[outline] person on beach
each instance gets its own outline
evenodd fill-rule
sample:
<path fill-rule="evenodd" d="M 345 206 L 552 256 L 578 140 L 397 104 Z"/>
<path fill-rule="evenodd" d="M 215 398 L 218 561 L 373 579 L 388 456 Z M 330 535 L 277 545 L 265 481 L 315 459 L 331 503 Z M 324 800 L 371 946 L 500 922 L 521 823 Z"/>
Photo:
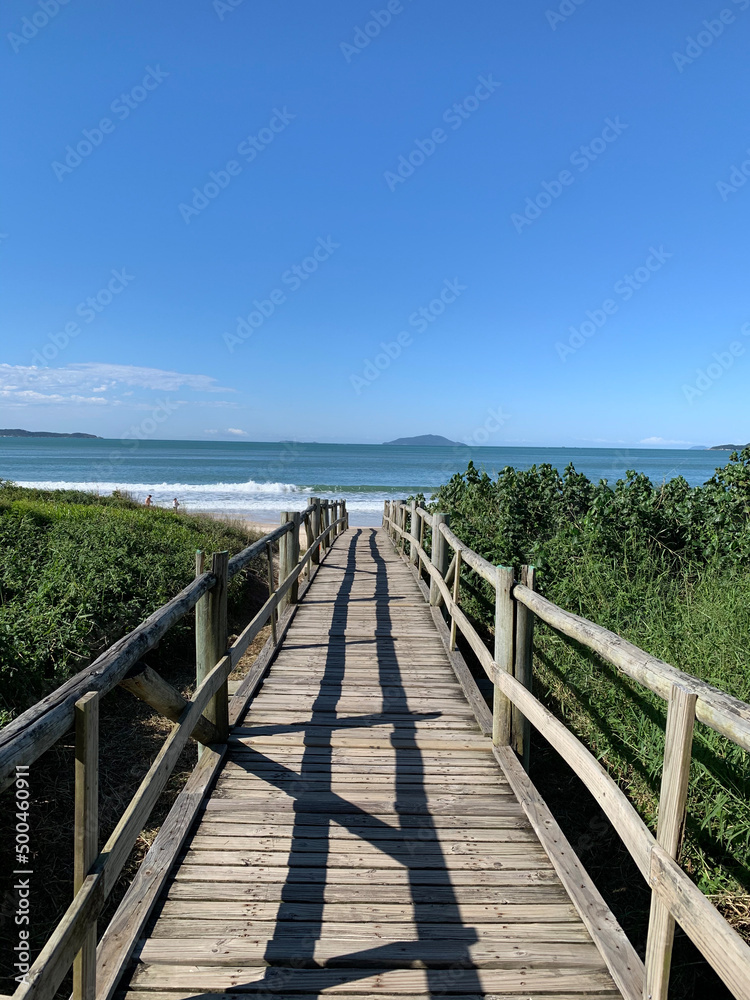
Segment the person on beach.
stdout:
<path fill-rule="evenodd" d="M 177 513 L 179 506 L 180 508 L 180 504 L 176 496 L 173 500 L 173 510 Z"/>
<path fill-rule="evenodd" d="M 152 506 L 152 495 L 150 494 L 146 497 L 145 502 L 145 506 L 149 508 Z"/>

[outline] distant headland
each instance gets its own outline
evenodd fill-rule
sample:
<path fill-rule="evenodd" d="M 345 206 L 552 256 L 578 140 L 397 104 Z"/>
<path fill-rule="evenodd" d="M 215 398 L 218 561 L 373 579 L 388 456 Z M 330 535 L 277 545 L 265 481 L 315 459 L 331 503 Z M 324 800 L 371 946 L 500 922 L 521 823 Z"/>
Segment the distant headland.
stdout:
<path fill-rule="evenodd" d="M 459 442 L 452 441 L 440 435 L 427 434 L 411 437 L 403 437 L 384 443 L 385 445 L 408 446 L 460 446 Z"/>
<path fill-rule="evenodd" d="M 740 452 L 745 448 L 750 446 L 750 445 L 725 444 L 717 446 L 713 446 L 707 450 L 737 451 Z"/>
<path fill-rule="evenodd" d="M 0 438 L 5 437 L 19 437 L 23 438 L 30 437 L 57 438 L 96 439 L 102 439 L 97 435 L 79 432 L 69 433 L 41 431 L 30 431 L 22 429 L 0 429 Z"/>

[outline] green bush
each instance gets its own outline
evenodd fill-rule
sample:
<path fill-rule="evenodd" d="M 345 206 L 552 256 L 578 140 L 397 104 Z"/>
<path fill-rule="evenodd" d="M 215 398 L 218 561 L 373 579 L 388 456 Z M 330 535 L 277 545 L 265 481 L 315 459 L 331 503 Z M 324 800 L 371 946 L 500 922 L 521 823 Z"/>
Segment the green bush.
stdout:
<path fill-rule="evenodd" d="M 692 488 L 680 477 L 656 487 L 646 476 L 630 471 L 612 487 L 605 481 L 594 484 L 569 465 L 561 475 L 548 464 L 522 471 L 505 467 L 495 480 L 471 466 L 435 493 L 430 508 L 448 513 L 455 534 L 493 563 L 518 567 L 524 563 L 536 564 L 538 589 L 555 603 L 614 631 L 651 653 L 741 699 L 750 701 L 750 571 L 750 449 L 745 449 L 701 487 Z M 590 653 L 539 624 L 535 639 L 535 692 L 606 763 L 654 830 L 663 756 L 665 709 L 664 702 Z M 750 776 L 748 754 L 700 724 L 696 726 L 684 863 L 706 892 L 722 892 L 750 886 Z M 485 630 L 492 627 L 493 603 L 487 586 L 471 572 L 462 573 L 462 601 L 468 611 Z"/>
<path fill-rule="evenodd" d="M 86 493 L 28 490 L 0 481 L 0 705 L 5 721 L 88 664 L 93 658 L 181 590 L 194 575 L 195 550 L 238 552 L 250 542 L 244 530 L 205 516 L 184 515 L 157 508 L 147 509 L 122 496 L 102 497 Z M 185 619 L 169 632 L 160 649 L 161 654 L 172 653 L 186 643 L 191 621 Z M 230 607 L 244 599 L 242 574 L 230 585 Z"/>

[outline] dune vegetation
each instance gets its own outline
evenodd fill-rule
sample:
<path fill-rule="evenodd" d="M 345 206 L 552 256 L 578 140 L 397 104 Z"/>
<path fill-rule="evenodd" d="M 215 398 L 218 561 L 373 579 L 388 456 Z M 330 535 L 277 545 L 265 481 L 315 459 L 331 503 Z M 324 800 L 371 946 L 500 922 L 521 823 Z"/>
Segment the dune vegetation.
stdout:
<path fill-rule="evenodd" d="M 428 507 L 449 513 L 453 530 L 473 549 L 496 564 L 537 566 L 537 588 L 558 605 L 613 630 L 645 650 L 743 700 L 750 701 L 750 447 L 737 454 L 704 485 L 693 489 L 680 477 L 657 486 L 635 471 L 613 485 L 592 482 L 569 466 L 561 475 L 548 464 L 522 471 L 506 468 L 494 480 L 471 465 L 437 492 Z M 580 736 L 623 786 L 653 830 L 655 822 L 664 743 L 665 703 L 591 654 L 539 624 L 535 636 L 535 693 Z M 696 728 L 683 864 L 706 893 L 750 901 L 750 755 L 699 723 Z M 489 631 L 494 608 L 484 583 L 466 572 L 463 602 L 476 621 Z M 750 907 L 744 906 L 743 930 L 750 931 Z"/>
<path fill-rule="evenodd" d="M 148 509 L 123 495 L 104 496 L 70 491 L 42 491 L 22 488 L 0 481 L 0 723 L 4 723 L 71 676 L 183 588 L 194 575 L 195 550 L 238 552 L 252 540 L 243 526 L 200 515 L 183 514 L 157 508 Z M 172 629 L 155 655 L 160 658 L 177 656 L 192 641 L 190 616 Z M 239 613 L 247 602 L 248 576 L 242 574 L 230 584 L 230 615 Z"/>

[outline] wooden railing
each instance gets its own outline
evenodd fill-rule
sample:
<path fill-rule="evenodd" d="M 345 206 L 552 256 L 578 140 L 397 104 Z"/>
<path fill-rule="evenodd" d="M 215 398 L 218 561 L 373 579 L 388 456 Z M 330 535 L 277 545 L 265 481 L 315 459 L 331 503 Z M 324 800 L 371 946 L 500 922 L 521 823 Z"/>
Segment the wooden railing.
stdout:
<path fill-rule="evenodd" d="M 106 982 L 97 982 L 97 940 L 96 921 L 181 754 L 191 736 L 212 755 L 228 738 L 230 716 L 237 719 L 261 678 L 258 671 L 250 671 L 229 706 L 228 677 L 261 629 L 270 621 L 272 629 L 271 648 L 279 641 L 281 608 L 289 618 L 297 599 L 302 573 L 309 580 L 322 555 L 349 523 L 344 501 L 323 501 L 314 497 L 305 511 L 282 513 L 282 525 L 230 559 L 227 552 L 213 554 L 210 571 L 205 570 L 203 553 L 197 553 L 195 581 L 75 676 L 0 731 L 0 789 L 15 781 L 16 767 L 26 768 L 73 727 L 75 731 L 74 899 L 14 994 L 14 1000 L 51 1000 L 71 967 L 74 971 L 73 1000 L 91 1000 L 112 996 L 118 971 L 149 911 L 143 906 L 136 923 L 130 915 L 114 936 L 117 959 L 111 961 L 100 945 L 99 966 L 106 969 Z M 176 723 L 102 850 L 98 849 L 98 775 L 99 705 L 102 697 L 119 684 Z M 196 690 L 189 700 L 140 660 L 142 656 L 195 607 Z M 235 642 L 227 644 L 227 586 L 232 577 L 262 556 L 268 563 L 269 597 Z M 274 584 L 273 545 L 278 542 L 278 583 Z M 150 883 L 136 902 L 156 897 Z M 300 555 L 300 529 L 305 528 L 305 551 Z M 176 823 L 186 830 L 185 818 L 178 815 Z M 174 855 L 179 845 L 174 841 L 167 852 Z"/>
<path fill-rule="evenodd" d="M 609 819 L 651 889 L 652 895 L 645 963 L 639 970 L 645 1000 L 667 1000 L 675 920 L 737 998 L 750 1000 L 750 948 L 677 864 L 685 815 L 694 722 L 696 718 L 745 749 L 750 749 L 750 706 L 648 654 L 608 630 L 556 606 L 534 591 L 534 567 L 524 567 L 518 582 L 511 567 L 495 566 L 470 549 L 450 529 L 447 514 L 428 512 L 414 503 L 386 502 L 383 523 L 397 549 L 420 576 L 426 572 L 430 582 L 429 601 L 435 608 L 443 604 L 451 622 L 450 647 L 454 649 L 458 629 L 494 686 L 491 731 L 496 756 L 515 750 L 528 769 L 529 725 L 533 725 L 578 775 Z M 657 834 L 655 838 L 621 789 L 586 747 L 531 694 L 533 624 L 535 618 L 593 651 L 624 674 L 647 687 L 668 702 L 663 773 L 659 803 Z M 494 648 L 491 652 L 460 606 L 461 565 L 465 563 L 495 590 Z M 625 995 L 632 995 L 632 982 L 617 982 Z M 425 527 L 431 534 L 430 555 L 425 550 Z"/>

